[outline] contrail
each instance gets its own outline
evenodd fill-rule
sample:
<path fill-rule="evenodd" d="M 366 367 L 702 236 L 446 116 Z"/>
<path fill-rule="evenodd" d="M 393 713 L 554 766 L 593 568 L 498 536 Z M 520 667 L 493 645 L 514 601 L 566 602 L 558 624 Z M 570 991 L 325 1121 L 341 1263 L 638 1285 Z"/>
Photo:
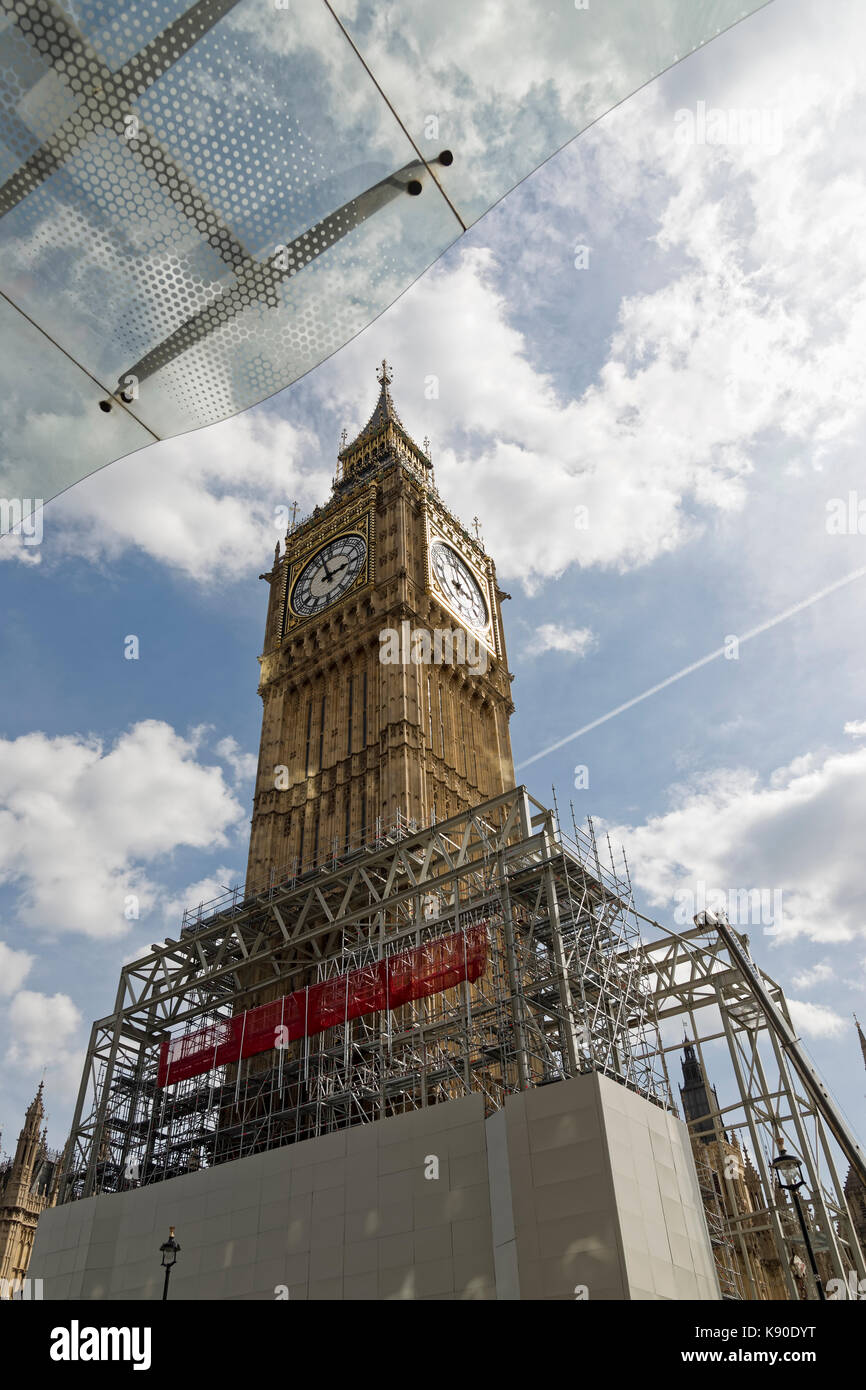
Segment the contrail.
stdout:
<path fill-rule="evenodd" d="M 670 685 L 724 655 L 726 649 L 723 645 L 660 682 L 521 762 L 515 767 L 518 771 L 528 766 L 629 709 Z M 742 644 L 778 625 L 826 596 L 866 575 L 865 565 L 784 610 L 738 637 L 738 642 Z"/>

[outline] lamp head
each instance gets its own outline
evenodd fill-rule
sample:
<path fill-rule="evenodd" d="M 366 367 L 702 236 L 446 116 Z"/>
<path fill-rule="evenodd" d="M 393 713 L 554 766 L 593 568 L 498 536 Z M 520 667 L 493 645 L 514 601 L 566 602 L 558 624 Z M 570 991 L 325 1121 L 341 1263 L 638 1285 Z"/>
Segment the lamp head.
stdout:
<path fill-rule="evenodd" d="M 161 1245 L 160 1250 L 162 1257 L 162 1266 L 165 1268 L 171 1268 L 175 1263 L 181 1248 L 175 1237 L 175 1226 L 169 1228 L 169 1239 Z"/>
<path fill-rule="evenodd" d="M 781 1186 L 784 1190 L 793 1190 L 802 1185 L 802 1172 L 801 1161 L 795 1156 L 787 1152 L 783 1147 L 773 1161 L 772 1165 Z"/>

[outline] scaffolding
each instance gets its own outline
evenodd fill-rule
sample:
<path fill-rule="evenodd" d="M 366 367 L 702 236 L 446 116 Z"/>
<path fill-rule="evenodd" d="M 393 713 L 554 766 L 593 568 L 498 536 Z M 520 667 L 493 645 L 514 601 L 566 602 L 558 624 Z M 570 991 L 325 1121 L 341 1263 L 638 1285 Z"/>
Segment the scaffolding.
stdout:
<path fill-rule="evenodd" d="M 602 863 L 592 828 L 564 836 L 553 814 L 519 789 L 414 834 L 407 824 L 392 827 L 369 848 L 332 855 L 325 864 L 185 916 L 181 934 L 123 969 L 113 1016 L 95 1023 L 73 1125 L 66 1175 L 66 1198 L 118 1190 L 463 1095 L 480 1092 L 491 1113 L 513 1092 L 596 1069 L 669 1109 L 669 1084 L 634 948 L 640 939 L 627 876 Z M 164 1045 L 225 1028 L 247 1010 L 438 942 L 445 935 L 477 933 L 480 926 L 486 938 L 486 965 L 481 977 L 393 1008 L 344 1018 L 331 1027 L 269 1052 L 225 1062 L 166 1086 L 159 1085 Z"/>
<path fill-rule="evenodd" d="M 169 939 L 123 969 L 113 1013 L 93 1026 L 63 1174 L 61 1201 L 120 1191 L 473 1093 L 481 1095 L 490 1114 L 513 1093 L 596 1070 L 667 1110 L 674 1110 L 660 1028 L 672 1017 L 688 1017 L 698 1050 L 713 1038 L 727 1038 L 739 1102 L 714 1118 L 751 1138 L 766 1201 L 762 1222 L 776 1246 L 792 1299 L 799 1296 L 790 1267 L 792 1234 L 772 1179 L 771 1156 L 782 1140 L 806 1163 L 815 1225 L 823 1234 L 833 1273 L 866 1272 L 836 1169 L 839 1150 L 864 1174 L 864 1157 L 798 1044 L 781 990 L 756 967 L 739 937 L 724 923 L 675 934 L 654 923 L 660 939 L 644 942 L 624 857 L 617 865 L 608 840 L 604 859 L 591 821 L 564 834 L 558 817 L 520 787 L 447 820 L 422 829 L 401 821 L 366 846 L 335 849 L 322 865 L 270 876 L 269 882 L 186 914 L 179 939 Z M 482 968 L 455 972 L 436 993 L 405 991 L 395 1007 L 350 1008 L 349 980 L 389 981 L 407 960 L 434 962 L 446 939 L 483 956 Z M 322 1027 L 276 1032 L 272 1046 L 244 1049 L 246 1023 L 268 1006 L 277 1023 L 324 987 L 330 1001 L 345 991 L 343 1016 L 327 1013 Z M 200 1053 L 202 1036 L 241 1040 L 173 1083 L 165 1058 Z M 717 1204 L 723 1283 L 737 1233 L 724 1210 Z M 722 1025 L 701 1034 L 695 1015 L 715 1004 Z M 726 1296 L 739 1296 L 732 1274 Z"/>
<path fill-rule="evenodd" d="M 639 914 L 660 936 L 635 948 L 649 993 L 653 1017 L 662 1029 L 669 1020 L 686 1021 L 705 1076 L 709 1074 L 704 1050 L 712 1044 L 724 1044 L 735 1099 L 709 1114 L 692 1118 L 689 1129 L 698 1136 L 709 1117 L 717 1133 L 723 1130 L 752 1152 L 760 1184 L 761 1203 L 754 1211 L 739 1210 L 732 1176 L 724 1174 L 728 1230 L 742 1257 L 748 1298 L 759 1297 L 749 1249 L 757 1237 L 770 1242 L 789 1300 L 800 1298 L 793 1258 L 799 1254 L 800 1236 L 787 1195 L 777 1184 L 772 1161 L 783 1147 L 800 1161 L 806 1177 L 802 1201 L 813 1247 L 821 1251 L 825 1270 L 845 1288 L 838 1296 L 850 1299 L 866 1268 L 838 1170 L 841 1158 L 866 1180 L 866 1156 L 805 1051 L 793 1025 L 783 990 L 753 959 L 748 936 L 736 932 L 722 914 L 702 913 L 693 928 L 676 933 Z M 821 1297 L 812 1275 L 807 1276 L 805 1298 Z M 664 1053 L 679 1050 L 680 1042 L 665 1045 Z M 718 1075 L 721 1061 L 714 1057 L 714 1070 Z"/>
<path fill-rule="evenodd" d="M 736 1261 L 734 1241 L 729 1217 L 724 1205 L 719 1176 L 697 1150 L 694 1155 L 699 1187 L 721 1296 L 724 1300 L 741 1300 L 744 1296 L 743 1283 Z"/>

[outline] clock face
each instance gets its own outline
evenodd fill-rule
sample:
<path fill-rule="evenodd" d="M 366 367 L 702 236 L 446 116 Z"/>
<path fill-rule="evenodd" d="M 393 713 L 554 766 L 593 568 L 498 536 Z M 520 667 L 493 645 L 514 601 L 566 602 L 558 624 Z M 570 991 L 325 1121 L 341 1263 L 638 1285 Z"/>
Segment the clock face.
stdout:
<path fill-rule="evenodd" d="M 351 588 L 363 567 L 367 552 L 366 543 L 360 535 L 347 534 L 335 538 L 320 549 L 301 571 L 291 591 L 290 606 L 295 615 L 306 617 L 318 613 L 344 596 Z"/>
<path fill-rule="evenodd" d="M 468 625 L 481 630 L 488 626 L 488 611 L 482 592 L 472 572 L 457 552 L 449 546 L 435 541 L 431 548 L 432 569 L 439 586 L 451 605 Z"/>

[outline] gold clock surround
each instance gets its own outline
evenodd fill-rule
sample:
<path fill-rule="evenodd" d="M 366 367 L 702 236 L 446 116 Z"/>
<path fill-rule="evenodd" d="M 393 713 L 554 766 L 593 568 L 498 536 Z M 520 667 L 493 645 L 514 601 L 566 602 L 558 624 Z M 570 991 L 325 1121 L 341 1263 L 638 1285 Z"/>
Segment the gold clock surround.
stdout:
<path fill-rule="evenodd" d="M 494 615 L 496 611 L 495 596 L 492 592 L 488 575 L 469 551 L 467 546 L 441 528 L 428 523 L 427 538 L 427 581 L 431 592 L 435 597 L 437 603 L 478 640 L 484 644 L 492 655 L 496 656 L 496 647 L 494 627 Z M 438 544 L 453 550 L 470 572 L 478 587 L 484 602 L 487 616 L 486 626 L 482 628 L 467 624 L 466 620 L 454 606 L 444 592 L 434 571 L 432 558 L 433 548 Z"/>
<path fill-rule="evenodd" d="M 326 612 L 371 586 L 374 574 L 374 544 L 375 532 L 373 507 L 366 503 L 357 516 L 345 513 L 336 524 L 326 525 L 315 530 L 298 552 L 287 557 L 282 597 L 282 632 L 284 637 L 301 625 L 319 618 Z M 292 593 L 304 570 L 324 548 L 344 536 L 356 536 L 364 542 L 366 549 L 365 558 L 358 575 L 348 590 L 325 608 L 313 614 L 298 614 L 291 606 Z"/>

